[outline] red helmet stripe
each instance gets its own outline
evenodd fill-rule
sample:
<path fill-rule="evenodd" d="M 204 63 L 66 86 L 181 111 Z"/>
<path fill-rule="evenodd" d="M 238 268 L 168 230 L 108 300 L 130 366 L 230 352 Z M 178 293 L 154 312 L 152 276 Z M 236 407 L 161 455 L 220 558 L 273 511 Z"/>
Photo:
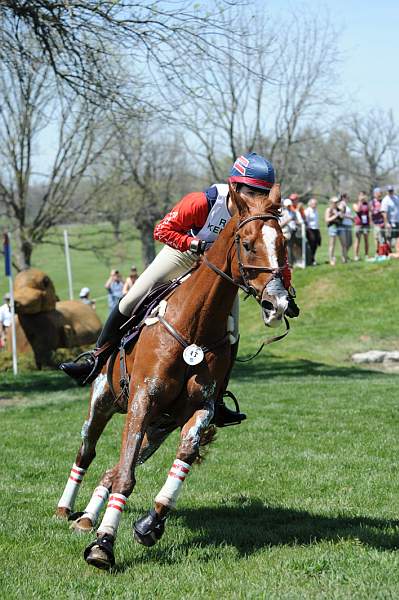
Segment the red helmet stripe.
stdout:
<path fill-rule="evenodd" d="M 227 179 L 231 182 L 235 182 L 244 183 L 250 186 L 260 187 L 266 189 L 270 189 L 273 187 L 273 183 L 265 181 L 266 180 L 256 179 L 252 178 L 243 176 L 232 176 Z"/>

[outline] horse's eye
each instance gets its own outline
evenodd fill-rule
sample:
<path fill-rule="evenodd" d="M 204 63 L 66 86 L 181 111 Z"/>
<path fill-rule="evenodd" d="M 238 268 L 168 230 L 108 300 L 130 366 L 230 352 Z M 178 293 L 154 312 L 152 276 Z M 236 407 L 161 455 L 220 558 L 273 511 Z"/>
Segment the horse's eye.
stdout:
<path fill-rule="evenodd" d="M 248 252 L 252 251 L 253 252 L 255 251 L 250 242 L 245 240 L 242 241 L 243 246 L 244 250 Z"/>

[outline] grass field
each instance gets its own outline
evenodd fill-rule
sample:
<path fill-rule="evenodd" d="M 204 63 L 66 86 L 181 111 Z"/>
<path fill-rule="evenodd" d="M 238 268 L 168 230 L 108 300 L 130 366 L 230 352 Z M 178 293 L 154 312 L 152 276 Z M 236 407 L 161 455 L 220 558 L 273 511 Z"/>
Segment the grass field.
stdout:
<path fill-rule="evenodd" d="M 80 429 L 86 414 L 87 392 L 72 385 L 56 372 L 22 373 L 15 381 L 12 375 L 0 375 L 1 464 L 0 471 L 0 598 L 212 598 L 395 598 L 399 596 L 399 488 L 397 448 L 399 375 L 356 368 L 349 362 L 352 352 L 368 349 L 397 349 L 397 301 L 399 265 L 393 260 L 386 264 L 350 264 L 332 269 L 327 265 L 296 272 L 294 279 L 302 312 L 285 341 L 269 346 L 258 359 L 247 364 L 236 365 L 231 386 L 249 417 L 241 426 L 220 431 L 203 465 L 193 469 L 164 537 L 156 547 L 147 550 L 133 542 L 130 525 L 149 507 L 166 477 L 178 440 L 174 434 L 151 460 L 137 471 L 137 487 L 130 499 L 116 547 L 117 568 L 112 575 L 87 567 L 81 555 L 90 538 L 76 536 L 52 516 L 80 441 Z M 97 458 L 86 478 L 77 508 L 83 508 L 103 470 L 118 458 L 122 417 L 115 417 L 99 443 Z M 241 357 L 255 350 L 265 334 L 256 305 L 248 299 L 241 307 Z M 73 257 L 78 285 L 101 286 L 108 271 L 87 255 Z M 63 275 L 55 252 L 44 266 L 60 288 Z"/>

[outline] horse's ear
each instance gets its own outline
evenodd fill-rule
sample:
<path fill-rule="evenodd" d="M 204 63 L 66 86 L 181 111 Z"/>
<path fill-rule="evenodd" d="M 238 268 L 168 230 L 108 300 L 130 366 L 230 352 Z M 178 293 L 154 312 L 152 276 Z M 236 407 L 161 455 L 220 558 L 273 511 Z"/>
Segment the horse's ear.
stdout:
<path fill-rule="evenodd" d="M 233 203 L 237 209 L 240 216 L 241 216 L 247 212 L 248 212 L 248 208 L 246 204 L 241 197 L 232 186 L 231 182 L 228 183 L 229 189 L 229 194 L 231 199 Z"/>
<path fill-rule="evenodd" d="M 281 206 L 281 196 L 280 185 L 281 184 L 275 183 L 271 189 L 271 190 L 269 194 L 269 202 L 270 200 L 272 206 L 276 208 L 280 208 Z"/>

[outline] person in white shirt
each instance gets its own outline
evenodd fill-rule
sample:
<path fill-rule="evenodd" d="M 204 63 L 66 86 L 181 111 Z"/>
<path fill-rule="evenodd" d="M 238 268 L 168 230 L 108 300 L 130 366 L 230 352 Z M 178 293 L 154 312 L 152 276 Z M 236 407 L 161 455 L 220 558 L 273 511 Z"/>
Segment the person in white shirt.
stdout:
<path fill-rule="evenodd" d="M 317 265 L 315 255 L 318 247 L 321 246 L 321 235 L 319 225 L 319 218 L 317 206 L 317 201 L 315 198 L 311 198 L 308 202 L 307 208 L 305 210 L 305 215 L 306 235 L 310 250 L 310 265 Z"/>
<path fill-rule="evenodd" d="M 11 324 L 10 294 L 8 293 L 4 295 L 4 304 L 0 306 L 0 349 L 5 347 L 7 336 L 7 332 Z"/>
<path fill-rule="evenodd" d="M 388 186 L 387 193 L 382 200 L 381 205 L 381 213 L 383 214 L 386 237 L 391 246 L 392 252 L 394 249 L 392 246 L 394 242 L 396 247 L 396 252 L 399 252 L 399 197 L 395 195 L 393 186 Z"/>
<path fill-rule="evenodd" d="M 343 216 L 341 224 L 339 228 L 339 235 L 341 240 L 342 252 L 342 262 L 348 262 L 348 253 L 353 243 L 352 229 L 354 220 L 352 210 L 348 204 L 349 198 L 347 193 L 343 193 L 340 195 L 339 208 L 341 211 Z"/>
<path fill-rule="evenodd" d="M 295 235 L 298 227 L 298 224 L 296 212 L 293 208 L 293 203 L 291 199 L 287 198 L 283 200 L 283 206 L 282 215 L 280 219 L 280 223 L 282 231 L 287 243 L 287 253 L 288 263 L 293 266 L 294 263 L 294 253 L 293 248 Z"/>

